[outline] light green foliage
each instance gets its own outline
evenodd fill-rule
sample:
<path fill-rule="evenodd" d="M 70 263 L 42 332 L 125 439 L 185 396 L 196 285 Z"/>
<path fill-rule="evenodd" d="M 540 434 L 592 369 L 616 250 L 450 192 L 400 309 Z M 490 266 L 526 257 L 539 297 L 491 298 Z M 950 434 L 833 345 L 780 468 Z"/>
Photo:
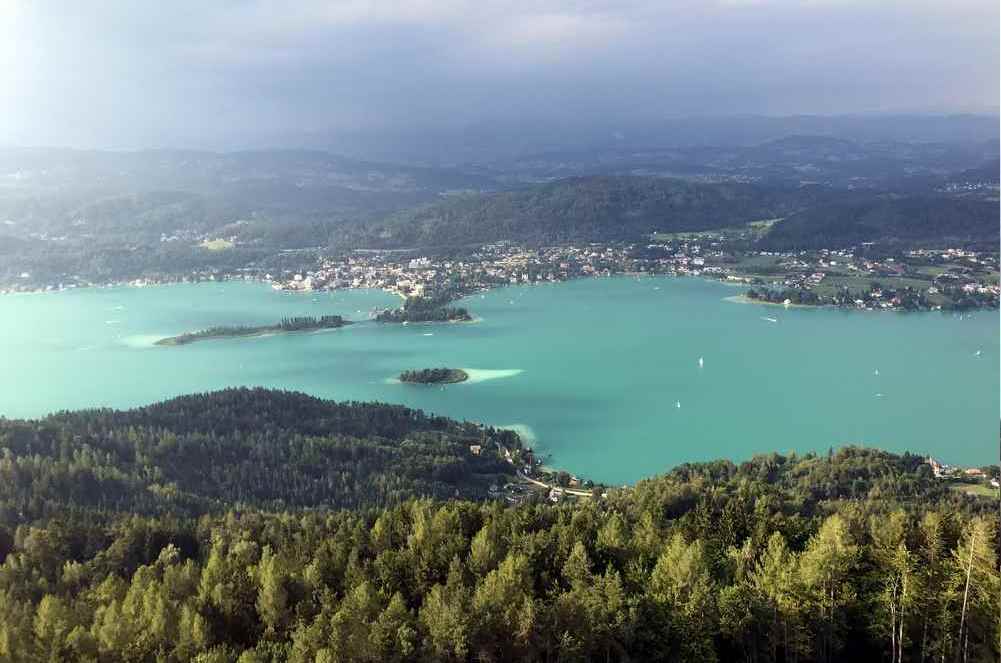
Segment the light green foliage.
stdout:
<path fill-rule="evenodd" d="M 95 663 L 220 661 L 243 663 L 541 661 L 678 661 L 823 662 L 843 660 L 982 661 L 997 659 L 1000 580 L 997 568 L 998 536 L 994 506 L 950 490 L 928 477 L 917 458 L 846 448 L 825 458 L 766 455 L 738 466 L 724 461 L 686 466 L 627 490 L 610 490 L 607 498 L 553 506 L 410 499 L 384 508 L 360 510 L 270 510 L 261 505 L 191 518 L 181 512 L 144 516 L 59 507 L 39 496 L 24 508 L 60 513 L 15 526 L 0 520 L 9 551 L 0 565 L 0 663 L 28 661 L 83 661 Z M 143 454 L 156 454 L 139 425 L 115 442 Z M 46 444 L 22 429 L 8 445 Z M 0 493 L 0 516 L 18 513 Z M 276 450 L 270 470 L 280 473 L 282 456 Z M 52 496 L 52 485 L 42 485 L 38 494 Z"/>

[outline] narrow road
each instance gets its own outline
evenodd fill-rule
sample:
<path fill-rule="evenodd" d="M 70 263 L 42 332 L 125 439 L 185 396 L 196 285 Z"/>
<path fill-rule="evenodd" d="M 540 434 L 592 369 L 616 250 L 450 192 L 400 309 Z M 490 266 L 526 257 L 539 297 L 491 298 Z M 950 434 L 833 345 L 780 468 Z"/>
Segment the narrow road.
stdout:
<path fill-rule="evenodd" d="M 558 488 L 568 494 L 585 497 L 591 497 L 590 491 L 578 490 L 551 485 L 527 476 L 522 471 L 518 470 L 517 473 L 518 477 L 530 483 L 549 489 Z"/>

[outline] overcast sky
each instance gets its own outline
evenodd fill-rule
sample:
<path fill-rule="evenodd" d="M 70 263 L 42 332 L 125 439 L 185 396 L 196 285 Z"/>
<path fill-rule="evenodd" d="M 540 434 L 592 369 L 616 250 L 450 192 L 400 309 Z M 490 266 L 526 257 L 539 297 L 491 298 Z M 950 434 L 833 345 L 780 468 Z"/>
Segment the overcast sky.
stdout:
<path fill-rule="evenodd" d="M 107 147 L 252 145 L 278 142 L 284 134 L 445 131 L 499 121 L 552 122 L 613 118 L 624 124 L 667 117 L 736 114 L 997 111 L 999 90 L 999 0 L 637 0 L 576 2 L 540 0 L 411 0 L 404 2 L 257 0 L 105 0 L 91 3 L 60 0 L 0 0 L 0 143 Z"/>

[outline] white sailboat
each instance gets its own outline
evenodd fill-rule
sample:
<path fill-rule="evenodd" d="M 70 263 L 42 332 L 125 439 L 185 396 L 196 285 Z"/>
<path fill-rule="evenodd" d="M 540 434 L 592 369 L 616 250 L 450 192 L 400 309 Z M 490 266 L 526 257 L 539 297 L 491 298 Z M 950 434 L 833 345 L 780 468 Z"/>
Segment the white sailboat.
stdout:
<path fill-rule="evenodd" d="M 703 357 L 700 357 L 698 361 L 698 364 L 700 368 L 703 368 L 704 366 L 704 361 Z"/>
<path fill-rule="evenodd" d="M 680 401 L 676 401 L 676 408 L 680 409 L 681 408 L 681 404 Z"/>

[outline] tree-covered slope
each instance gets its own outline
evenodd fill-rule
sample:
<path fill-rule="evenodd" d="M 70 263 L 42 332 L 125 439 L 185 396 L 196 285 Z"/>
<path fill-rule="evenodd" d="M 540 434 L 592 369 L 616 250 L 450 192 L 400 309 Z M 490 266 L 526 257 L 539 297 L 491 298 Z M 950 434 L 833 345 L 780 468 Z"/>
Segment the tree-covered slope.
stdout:
<path fill-rule="evenodd" d="M 186 396 L 130 411 L 94 410 L 57 414 L 37 421 L 0 420 L 0 515 L 13 524 L 67 510 L 196 515 L 236 505 L 261 508 L 341 508 L 379 506 L 414 497 L 481 497 L 499 473 L 508 472 L 510 465 L 493 452 L 495 438 L 514 448 L 518 436 L 428 415 L 397 405 L 329 402 L 297 393 L 252 389 L 231 389 L 214 393 Z M 470 453 L 470 444 L 482 444 L 486 450 L 481 456 Z"/>
<path fill-rule="evenodd" d="M 595 176 L 573 178 L 513 191 L 458 196 L 433 204 L 393 214 L 383 221 L 346 228 L 334 240 L 336 245 L 395 248 L 466 246 L 499 241 L 538 243 L 640 240 L 655 232 L 697 231 L 742 225 L 756 220 L 782 218 L 761 242 L 762 249 L 834 248 L 875 241 L 895 241 L 938 244 L 997 241 L 999 224 L 997 201 L 980 195 L 864 193 L 809 187 L 796 188 L 743 184 L 706 184 L 659 177 Z"/>
<path fill-rule="evenodd" d="M 878 241 L 894 241 L 940 245 L 949 243 L 962 244 L 970 242 L 997 242 L 999 237 L 999 209 L 997 200 L 951 196 L 881 196 L 852 197 L 845 200 L 816 205 L 792 215 L 775 224 L 760 244 L 764 247 L 777 249 L 836 248 Z"/>
<path fill-rule="evenodd" d="M 221 662 L 550 661 L 758 661 L 997 660 L 1001 588 L 997 565 L 996 501 L 970 498 L 937 484 L 919 458 L 848 448 L 826 457 L 763 456 L 738 465 L 724 461 L 687 466 L 598 500 L 566 505 L 409 501 L 379 510 L 293 513 L 242 510 L 200 518 L 127 516 L 114 522 L 62 513 L 0 534 L 0 660 Z M 190 431 L 204 430 L 190 399 L 150 412 L 162 421 L 177 422 L 194 412 Z M 321 406 L 306 403 L 303 412 L 312 417 Z"/>
<path fill-rule="evenodd" d="M 385 247 L 456 246 L 506 240 L 525 242 L 561 242 L 636 239 L 652 232 L 694 231 L 735 225 L 784 215 L 799 208 L 806 194 L 737 184 L 700 184 L 674 179 L 646 177 L 596 177 L 573 178 L 514 191 L 453 197 L 439 203 L 395 214 L 382 222 L 365 226 L 355 235 L 347 234 L 342 241 L 354 244 Z"/>

